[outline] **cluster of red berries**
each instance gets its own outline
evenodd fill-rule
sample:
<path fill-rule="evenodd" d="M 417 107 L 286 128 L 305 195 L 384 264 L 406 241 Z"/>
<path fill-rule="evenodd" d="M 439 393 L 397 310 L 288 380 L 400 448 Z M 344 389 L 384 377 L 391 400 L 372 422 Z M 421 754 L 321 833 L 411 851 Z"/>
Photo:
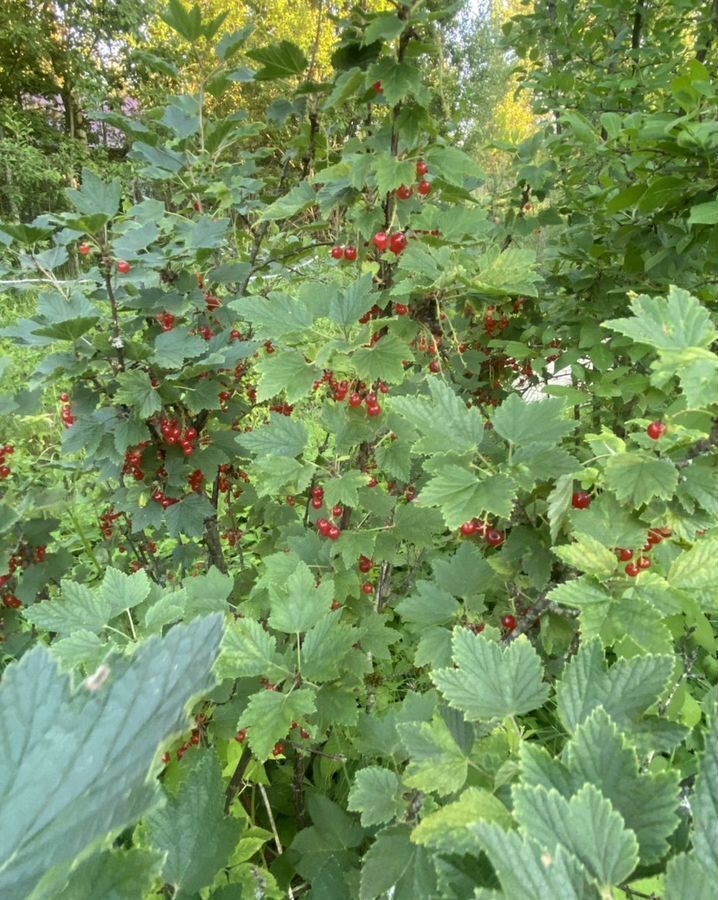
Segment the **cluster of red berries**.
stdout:
<path fill-rule="evenodd" d="M 7 589 L 11 584 L 18 569 L 24 569 L 35 563 L 39 564 L 44 562 L 46 557 L 46 546 L 42 545 L 34 547 L 25 543 L 21 543 L 10 557 L 8 564 L 8 572 L 0 576 L 0 589 Z M 6 607 L 16 609 L 22 607 L 22 602 L 10 589 L 2 596 L 2 601 Z"/>
<path fill-rule="evenodd" d="M 214 295 L 209 293 L 205 293 L 205 303 L 207 311 L 213 311 L 217 309 L 222 308 L 222 303 L 220 299 Z"/>
<path fill-rule="evenodd" d="M 100 515 L 99 520 L 103 536 L 108 540 L 112 538 L 113 534 L 113 527 L 116 520 L 122 517 L 123 513 L 119 512 L 114 512 L 111 507 L 110 510 Z"/>
<path fill-rule="evenodd" d="M 303 728 L 299 726 L 298 722 L 291 722 L 291 730 L 299 730 L 299 733 L 302 739 L 306 740 L 310 739 L 311 736 L 309 732 Z"/>
<path fill-rule="evenodd" d="M 3 598 L 3 603 L 7 608 L 16 609 L 20 608 L 23 605 L 21 600 L 13 594 L 6 594 Z"/>
<path fill-rule="evenodd" d="M 467 537 L 480 536 L 491 547 L 499 547 L 504 543 L 506 535 L 504 531 L 489 525 L 489 523 L 476 518 L 462 524 L 459 529 L 462 536 Z"/>
<path fill-rule="evenodd" d="M 356 247 L 352 245 L 340 246 L 342 245 L 334 245 L 331 250 L 331 254 L 332 258 L 338 261 L 343 259 L 350 262 L 356 261 L 358 255 L 358 251 Z"/>
<path fill-rule="evenodd" d="M 281 404 L 270 407 L 270 411 L 286 416 L 291 416 L 294 410 L 294 406 L 286 403 Z"/>
<path fill-rule="evenodd" d="M 372 240 L 375 246 L 379 252 L 384 253 L 387 249 L 396 256 L 402 255 L 407 245 L 407 236 L 402 230 L 389 235 L 385 232 L 379 232 L 375 234 Z"/>
<path fill-rule="evenodd" d="M 502 315 L 499 319 L 495 319 L 496 308 L 493 306 L 489 306 L 486 311 L 483 322 L 484 330 L 489 337 L 494 337 L 498 331 L 499 333 L 505 330 L 510 325 L 509 320 L 506 315 Z"/>
<path fill-rule="evenodd" d="M 357 320 L 361 324 L 366 324 L 370 321 L 377 318 L 382 315 L 382 311 L 380 307 L 375 304 L 370 310 Z"/>
<path fill-rule="evenodd" d="M 144 450 L 149 446 L 148 442 L 143 442 L 134 449 L 128 449 L 125 454 L 124 465 L 122 470 L 124 475 L 131 475 L 137 481 L 143 481 L 145 472 L 141 469 Z"/>
<path fill-rule="evenodd" d="M 8 443 L 1 447 L 0 448 L 0 480 L 5 480 L 11 475 L 11 468 L 6 462 L 7 457 L 14 455 L 15 450 L 14 446 Z"/>
<path fill-rule="evenodd" d="M 418 194 L 425 197 L 431 193 L 432 185 L 426 178 L 429 172 L 428 164 L 421 160 L 416 163 L 416 172 L 418 181 L 417 190 Z M 405 201 L 411 198 L 413 194 L 413 188 L 406 185 L 401 185 L 396 191 L 397 198 L 401 201 Z"/>
<path fill-rule="evenodd" d="M 368 574 L 373 569 L 374 565 L 373 560 L 363 555 L 360 555 L 358 565 L 359 572 L 363 574 Z M 367 581 L 362 584 L 361 589 L 362 593 L 368 596 L 373 595 L 375 587 L 372 583 Z"/>
<path fill-rule="evenodd" d="M 198 494 L 202 492 L 204 485 L 204 476 L 201 470 L 195 469 L 188 477 L 188 484 L 193 492 Z"/>
<path fill-rule="evenodd" d="M 176 322 L 176 318 L 173 314 L 166 312 L 157 317 L 157 321 L 161 324 L 163 332 L 168 332 L 172 331 Z"/>
<path fill-rule="evenodd" d="M 165 510 L 171 506 L 180 502 L 180 500 L 176 498 L 169 498 L 159 487 L 153 492 L 152 497 L 153 501 L 160 504 Z"/>
<path fill-rule="evenodd" d="M 646 544 L 641 548 L 640 555 L 634 561 L 634 551 L 627 548 L 616 548 L 616 553 L 620 561 L 628 563 L 625 568 L 626 574 L 630 577 L 635 577 L 642 571 L 651 567 L 651 560 L 645 554 L 649 553 L 655 545 L 672 536 L 672 528 L 652 528 L 648 531 Z"/>
<path fill-rule="evenodd" d="M 169 446 L 176 445 L 180 447 L 185 456 L 191 456 L 194 452 L 198 434 L 195 428 L 190 426 L 183 431 L 181 426 L 177 419 L 164 417 L 160 422 L 160 429 L 164 442 Z"/>
<path fill-rule="evenodd" d="M 234 547 L 241 539 L 243 535 L 243 531 L 236 529 L 230 529 L 222 534 L 223 539 L 226 540 L 230 547 Z"/>
<path fill-rule="evenodd" d="M 320 535 L 332 541 L 338 540 L 341 535 L 341 531 L 339 527 L 325 518 L 319 518 L 316 523 L 317 530 Z"/>
<path fill-rule="evenodd" d="M 61 418 L 64 425 L 68 428 L 74 424 L 75 420 L 71 410 L 70 399 L 69 395 L 66 393 L 62 393 L 59 398 L 62 405 L 61 410 Z"/>

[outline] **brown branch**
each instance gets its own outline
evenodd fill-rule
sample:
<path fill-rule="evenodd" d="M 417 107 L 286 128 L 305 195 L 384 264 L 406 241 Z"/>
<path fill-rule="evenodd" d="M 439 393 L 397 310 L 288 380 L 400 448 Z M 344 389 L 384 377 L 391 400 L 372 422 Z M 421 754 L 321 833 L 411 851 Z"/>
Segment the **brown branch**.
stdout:
<path fill-rule="evenodd" d="M 231 806 L 242 785 L 245 773 L 251 758 L 251 751 L 247 745 L 244 749 L 229 783 L 225 793 L 225 798 L 224 811 L 226 815 L 229 814 Z"/>

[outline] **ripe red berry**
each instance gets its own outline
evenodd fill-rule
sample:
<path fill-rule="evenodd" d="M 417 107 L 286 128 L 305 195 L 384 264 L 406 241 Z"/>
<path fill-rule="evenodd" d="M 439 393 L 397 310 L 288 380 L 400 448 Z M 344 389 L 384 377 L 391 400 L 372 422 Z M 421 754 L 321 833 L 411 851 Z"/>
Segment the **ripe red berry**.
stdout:
<path fill-rule="evenodd" d="M 90 245 L 84 243 L 79 245 L 78 250 L 79 253 L 84 256 L 88 255 L 93 251 Z"/>
<path fill-rule="evenodd" d="M 337 504 L 332 509 L 332 515 L 334 518 L 338 518 L 342 515 L 343 511 L 343 507 L 341 505 Z"/>
<path fill-rule="evenodd" d="M 501 617 L 501 623 L 502 627 L 512 632 L 516 627 L 517 622 L 515 617 L 509 614 Z"/>
<path fill-rule="evenodd" d="M 626 574 L 630 577 L 635 577 L 639 574 L 640 568 L 634 563 L 632 562 L 625 566 L 625 570 Z"/>
<path fill-rule="evenodd" d="M 285 745 L 279 741 L 274 747 L 272 751 L 272 756 L 277 757 L 284 754 L 285 750 Z"/>
<path fill-rule="evenodd" d="M 316 497 L 312 499 L 311 504 L 313 509 L 317 510 L 321 509 L 323 505 L 323 500 L 320 498 L 316 498 Z"/>
<path fill-rule="evenodd" d="M 416 171 L 417 177 L 422 178 L 428 173 L 429 169 L 428 165 L 425 161 L 421 160 L 416 163 Z"/>
<path fill-rule="evenodd" d="M 374 235 L 373 240 L 374 245 L 380 252 L 384 252 L 387 248 L 389 244 L 389 236 L 384 232 L 379 232 Z"/>
<path fill-rule="evenodd" d="M 332 527 L 330 522 L 326 518 L 321 518 L 317 520 L 316 526 L 319 532 L 322 536 L 327 537 L 330 529 Z"/>
<path fill-rule="evenodd" d="M 330 540 L 335 541 L 339 538 L 341 534 L 341 530 L 334 524 L 330 524 L 326 535 Z"/>
<path fill-rule="evenodd" d="M 349 398 L 348 404 L 352 408 L 359 408 L 362 404 L 362 400 L 361 396 L 357 393 L 352 393 Z"/>
<path fill-rule="evenodd" d="M 344 256 L 344 251 L 343 247 L 337 245 L 332 248 L 331 253 L 332 258 L 336 260 L 341 260 Z"/>
<path fill-rule="evenodd" d="M 486 542 L 490 545 L 488 546 L 496 547 L 500 546 L 505 540 L 505 533 L 499 529 L 489 528 L 486 532 L 485 536 Z"/>
<path fill-rule="evenodd" d="M 239 743 L 243 743 L 247 736 L 247 729 L 245 728 L 238 731 L 235 736 L 235 740 Z"/>
<path fill-rule="evenodd" d="M 128 262 L 124 261 L 120 261 L 117 265 L 117 269 L 120 274 L 128 274 L 131 270 L 131 266 Z"/>
<path fill-rule="evenodd" d="M 477 531 L 477 524 L 472 520 L 462 524 L 460 527 L 460 532 L 463 536 L 468 537 L 475 535 Z"/>
<path fill-rule="evenodd" d="M 625 562 L 630 561 L 633 557 L 633 551 L 629 549 L 621 548 L 617 548 L 618 557 L 620 561 Z"/>
<path fill-rule="evenodd" d="M 404 304 L 398 303 L 394 305 L 394 311 L 398 316 L 402 316 L 407 315 L 409 311 L 409 307 Z"/>
<path fill-rule="evenodd" d="M 367 415 L 371 417 L 375 417 L 380 415 L 382 411 L 381 407 L 377 403 L 367 404 Z"/>
<path fill-rule="evenodd" d="M 377 81 L 373 83 L 373 87 L 374 89 L 377 94 L 381 94 L 383 93 L 383 89 L 381 81 Z"/>
<path fill-rule="evenodd" d="M 361 591 L 366 595 L 370 595 L 374 593 L 374 587 L 371 583 L 367 582 L 362 585 Z"/>
<path fill-rule="evenodd" d="M 591 497 L 586 491 L 578 491 L 573 494 L 572 499 L 572 506 L 577 509 L 585 509 L 589 507 L 591 503 Z"/>
<path fill-rule="evenodd" d="M 14 595 L 6 595 L 4 598 L 4 603 L 8 608 L 17 609 L 22 607 L 22 601 Z"/>
<path fill-rule="evenodd" d="M 423 179 L 419 184 L 417 189 L 420 195 L 427 196 L 431 193 L 432 187 L 431 183 Z"/>
<path fill-rule="evenodd" d="M 11 468 L 6 465 L 2 465 L 0 468 L 0 479 L 7 479 L 11 473 Z"/>
<path fill-rule="evenodd" d="M 391 236 L 390 241 L 389 248 L 391 252 L 398 256 L 406 249 L 407 243 L 406 235 L 402 232 L 397 232 Z"/>
<path fill-rule="evenodd" d="M 348 261 L 355 261 L 357 258 L 358 252 L 356 247 L 352 246 L 347 246 L 344 251 L 344 258 Z"/>
<path fill-rule="evenodd" d="M 428 367 L 430 372 L 436 374 L 441 371 L 441 366 L 438 360 L 435 359 L 430 362 Z"/>
<path fill-rule="evenodd" d="M 642 571 L 651 567 L 651 560 L 647 557 L 640 557 L 637 561 L 638 568 Z"/>
<path fill-rule="evenodd" d="M 403 185 L 397 189 L 396 194 L 397 198 L 402 201 L 408 200 L 412 195 L 413 191 L 411 187 Z"/>
<path fill-rule="evenodd" d="M 646 430 L 648 436 L 653 440 L 658 440 L 664 435 L 667 429 L 665 424 L 659 421 L 655 421 L 650 423 Z"/>

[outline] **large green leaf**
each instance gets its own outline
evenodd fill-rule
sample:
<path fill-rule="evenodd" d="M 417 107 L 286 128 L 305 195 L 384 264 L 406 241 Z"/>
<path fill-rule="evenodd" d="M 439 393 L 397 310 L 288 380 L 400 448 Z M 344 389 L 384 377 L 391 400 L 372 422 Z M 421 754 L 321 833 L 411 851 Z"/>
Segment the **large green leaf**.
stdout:
<path fill-rule="evenodd" d="M 447 526 L 451 529 L 458 528 L 461 524 L 485 513 L 503 517 L 510 517 L 517 488 L 511 478 L 504 474 L 490 475 L 482 478 L 473 470 L 466 469 L 455 464 L 442 465 L 440 472 L 431 479 L 422 490 L 418 501 L 421 505 L 439 507 Z"/>
<path fill-rule="evenodd" d="M 604 326 L 627 336 L 638 342 L 647 344 L 658 350 L 686 350 L 693 347 L 708 347 L 715 339 L 716 331 L 707 308 L 686 290 L 672 286 L 667 297 L 649 297 L 643 294 L 631 301 L 632 318 L 620 318 L 607 321 Z"/>
<path fill-rule="evenodd" d="M 227 630 L 220 658 L 217 664 L 217 672 L 220 677 L 235 678 L 262 676 L 273 682 L 279 681 L 289 676 L 292 672 L 283 666 L 283 661 L 276 648 L 276 638 L 268 633 L 259 622 L 246 617 L 231 622 Z"/>
<path fill-rule="evenodd" d="M 430 858 L 424 848 L 413 844 L 410 839 L 410 828 L 406 825 L 396 825 L 385 829 L 378 834 L 375 841 L 364 856 L 362 867 L 359 900 L 373 900 L 389 891 L 397 898 L 412 897 L 420 898 L 436 896 L 436 875 Z"/>
<path fill-rule="evenodd" d="M 109 184 L 102 181 L 95 173 L 88 169 L 82 169 L 82 184 L 80 189 L 67 189 L 66 193 L 69 200 L 80 213 L 88 215 L 102 214 L 107 221 L 114 216 L 119 209 L 121 194 L 121 184 L 119 179 L 115 179 Z"/>
<path fill-rule="evenodd" d="M 455 793 L 463 787 L 466 781 L 468 770 L 468 760 L 466 755 L 457 744 L 443 719 L 437 713 L 431 722 L 418 722 L 398 723 L 397 729 L 401 742 L 409 757 L 409 764 L 403 776 L 404 782 L 409 786 L 427 793 L 436 792 L 440 797 Z"/>
<path fill-rule="evenodd" d="M 61 891 L 52 894 L 53 900 L 86 900 L 90 897 L 102 898 L 102 900 L 136 900 L 147 895 L 155 881 L 159 878 L 162 868 L 162 857 L 154 852 L 135 848 L 128 850 L 111 850 L 95 854 L 81 862 L 72 872 L 68 881 Z M 33 897 L 39 900 L 42 895 L 42 883 Z"/>
<path fill-rule="evenodd" d="M 524 636 L 503 648 L 481 635 L 477 635 L 462 626 L 453 630 L 452 655 L 457 668 L 447 668 L 432 672 L 432 680 L 443 694 L 451 707 L 461 710 L 467 720 L 492 719 L 523 714 L 543 705 L 548 696 L 548 686 L 542 680 L 543 671 L 539 655 Z"/>
<path fill-rule="evenodd" d="M 370 766 L 357 771 L 347 802 L 347 809 L 361 813 L 361 824 L 366 827 L 387 823 L 400 816 L 406 805 L 402 798 L 401 784 L 397 775 L 390 770 L 379 766 Z"/>
<path fill-rule="evenodd" d="M 705 749 L 702 756 L 691 805 L 693 816 L 693 842 L 696 857 L 706 870 L 712 873 L 714 879 L 718 877 L 718 704 L 714 703 L 710 719 L 710 727 L 705 736 Z"/>
<path fill-rule="evenodd" d="M 400 397 L 392 400 L 391 408 L 409 421 L 423 436 L 414 445 L 414 452 L 425 453 L 475 452 L 479 447 L 485 435 L 484 421 L 478 409 L 466 406 L 465 402 L 443 381 L 436 379 L 429 382 L 430 398 L 418 396 Z"/>
<path fill-rule="evenodd" d="M 638 843 L 633 832 L 626 828 L 622 817 L 593 784 L 585 784 L 569 801 L 556 791 L 537 786 L 518 784 L 513 787 L 514 814 L 524 832 L 552 854 L 561 846 L 575 856 L 598 881 L 602 887 L 618 885 L 628 878 L 638 864 Z"/>
<path fill-rule="evenodd" d="M 315 577 L 309 567 L 304 562 L 300 562 L 297 568 L 282 584 L 270 584 L 270 602 L 271 612 L 268 623 L 275 630 L 290 634 L 304 633 L 330 612 L 334 591 L 334 585 L 332 579 L 326 579 L 317 584 Z"/>
<path fill-rule="evenodd" d="M 284 351 L 266 355 L 257 364 L 257 369 L 260 375 L 260 380 L 257 394 L 260 401 L 273 398 L 284 392 L 289 403 L 293 403 L 307 395 L 310 391 L 317 375 L 316 369 L 306 363 L 302 354 L 297 351 Z"/>
<path fill-rule="evenodd" d="M 484 821 L 496 823 L 507 829 L 511 827 L 512 817 L 502 802 L 487 790 L 475 787 L 468 787 L 456 801 L 449 803 L 425 816 L 412 833 L 412 840 L 416 843 L 444 853 L 475 853 L 480 847 L 476 831 L 468 826 Z"/>
<path fill-rule="evenodd" d="M 517 394 L 511 394 L 497 409 L 492 419 L 495 432 L 514 445 L 520 447 L 532 444 L 543 446 L 555 446 L 576 428 L 576 422 L 566 417 L 564 401 L 557 399 L 549 399 L 531 403 L 521 400 Z"/>
<path fill-rule="evenodd" d="M 655 702 L 665 687 L 673 671 L 674 661 L 672 656 L 642 656 L 629 659 L 620 659 L 608 670 L 603 650 L 598 639 L 584 644 L 576 655 L 567 665 L 556 689 L 557 709 L 560 719 L 568 730 L 573 731 L 600 705 L 619 726 L 625 725 L 629 727 Z"/>
<path fill-rule="evenodd" d="M 620 502 L 628 503 L 635 508 L 657 498 L 668 499 L 672 497 L 678 483 L 678 471 L 670 460 L 645 453 L 635 452 L 627 452 L 611 456 L 606 465 L 606 485 L 615 495 Z"/>
<path fill-rule="evenodd" d="M 175 627 L 163 638 L 149 638 L 132 657 L 113 658 L 72 695 L 68 678 L 58 674 L 55 662 L 46 647 L 35 648 L 6 670 L 0 689 L 0 732 L 3 744 L 4 765 L 0 774 L 0 832 L 3 837 L 3 852 L 0 861 L 0 895 L 7 900 L 23 900 L 49 868 L 72 859 L 92 843 L 135 822 L 159 801 L 159 793 L 147 774 L 161 742 L 186 728 L 185 710 L 190 699 L 210 688 L 215 680 L 208 674 L 218 654 L 222 633 L 222 617 L 213 616 Z"/>
<path fill-rule="evenodd" d="M 269 758 L 276 743 L 286 737 L 293 721 L 301 721 L 315 710 L 314 692 L 304 688 L 287 693 L 266 690 L 251 696 L 247 705 L 239 720 L 238 728 L 248 728 L 248 742 L 253 752 L 261 762 Z"/>
<path fill-rule="evenodd" d="M 294 76 L 300 74 L 306 69 L 308 62 L 301 49 L 295 44 L 286 40 L 250 51 L 246 54 L 263 66 L 256 74 L 257 80 L 272 80 Z"/>
<path fill-rule="evenodd" d="M 244 433 L 236 439 L 238 443 L 253 454 L 295 457 L 301 454 L 305 448 L 308 437 L 305 425 L 301 422 L 291 417 L 273 413 L 268 424 Z"/>
<path fill-rule="evenodd" d="M 224 787 L 219 760 L 215 751 L 203 749 L 195 758 L 176 794 L 167 796 L 166 803 L 147 817 L 146 824 L 149 841 L 153 848 L 166 855 L 163 870 L 163 879 L 184 895 L 190 895 L 211 884 L 218 870 L 226 864 L 243 828 L 243 822 L 224 816 Z"/>

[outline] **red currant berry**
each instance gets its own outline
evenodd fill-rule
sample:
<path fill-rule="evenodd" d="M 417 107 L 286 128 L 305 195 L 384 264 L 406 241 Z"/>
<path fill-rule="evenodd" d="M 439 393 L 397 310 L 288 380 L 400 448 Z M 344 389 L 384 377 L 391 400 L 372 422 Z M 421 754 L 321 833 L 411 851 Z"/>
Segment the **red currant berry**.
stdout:
<path fill-rule="evenodd" d="M 358 254 L 357 248 L 353 246 L 347 246 L 344 252 L 344 258 L 348 261 L 356 261 Z"/>
<path fill-rule="evenodd" d="M 397 189 L 396 194 L 397 198 L 401 201 L 409 200 L 412 195 L 413 191 L 411 187 L 403 185 Z"/>
<path fill-rule="evenodd" d="M 513 631 L 516 627 L 517 622 L 515 617 L 509 614 L 502 617 L 501 622 L 502 627 L 509 631 Z"/>
<path fill-rule="evenodd" d="M 363 584 L 361 589 L 364 594 L 368 596 L 374 593 L 374 587 L 371 583 L 367 582 Z"/>
<path fill-rule="evenodd" d="M 341 534 L 341 530 L 334 524 L 330 524 L 326 535 L 330 540 L 335 541 L 339 538 Z"/>
<path fill-rule="evenodd" d="M 651 560 L 646 557 L 640 557 L 637 561 L 638 568 L 642 571 L 651 567 Z"/>
<path fill-rule="evenodd" d="M 374 245 L 380 252 L 384 252 L 389 245 L 389 236 L 384 232 L 379 232 L 374 235 L 373 240 Z"/>
<path fill-rule="evenodd" d="M 357 393 L 352 393 L 349 398 L 348 404 L 352 408 L 359 408 L 362 404 L 362 400 L 361 396 Z"/>
<path fill-rule="evenodd" d="M 496 547 L 500 546 L 505 541 L 505 533 L 499 529 L 491 528 L 486 531 L 485 538 L 489 546 Z"/>
<path fill-rule="evenodd" d="M 591 497 L 586 491 L 578 491 L 573 494 L 572 499 L 572 506 L 577 509 L 585 509 L 589 507 L 591 503 Z"/>
<path fill-rule="evenodd" d="M 339 246 L 334 246 L 331 251 L 331 255 L 333 259 L 338 260 L 343 259 L 344 255 L 344 251 L 343 247 Z"/>
<path fill-rule="evenodd" d="M 406 249 L 407 243 L 406 235 L 402 232 L 397 232 L 391 236 L 389 248 L 392 253 L 398 256 Z"/>
<path fill-rule="evenodd" d="M 416 171 L 417 177 L 422 178 L 428 173 L 429 169 L 428 165 L 425 161 L 421 160 L 416 163 Z"/>
<path fill-rule="evenodd" d="M 622 562 L 626 562 L 630 561 L 633 557 L 633 551 L 629 549 L 621 548 L 617 548 L 618 559 Z"/>
<path fill-rule="evenodd" d="M 80 254 L 84 256 L 88 255 L 93 251 L 90 245 L 84 243 L 79 245 L 78 250 Z"/>
<path fill-rule="evenodd" d="M 653 440 L 658 440 L 664 435 L 667 429 L 665 424 L 659 421 L 655 421 L 650 423 L 646 430 L 647 435 Z"/>
<path fill-rule="evenodd" d="M 120 274 L 128 274 L 131 270 L 131 266 L 128 262 L 124 261 L 120 261 L 117 265 L 117 269 Z"/>
<path fill-rule="evenodd" d="M 417 189 L 420 195 L 427 196 L 431 193 L 432 187 L 431 183 L 423 179 L 419 184 Z"/>
<path fill-rule="evenodd" d="M 472 536 L 476 534 L 477 528 L 476 524 L 473 520 L 468 522 L 463 523 L 460 527 L 460 532 L 463 536 L 468 537 Z"/>
<path fill-rule="evenodd" d="M 323 500 L 320 498 L 313 498 L 311 502 L 311 505 L 313 509 L 318 510 L 322 508 L 323 504 Z"/>
<path fill-rule="evenodd" d="M 409 311 L 409 307 L 404 304 L 398 303 L 394 305 L 394 311 L 398 316 L 402 316 L 407 315 Z"/>
<path fill-rule="evenodd" d="M 630 577 L 635 577 L 639 574 L 640 568 L 634 563 L 632 562 L 625 566 L 625 570 L 626 574 Z"/>

